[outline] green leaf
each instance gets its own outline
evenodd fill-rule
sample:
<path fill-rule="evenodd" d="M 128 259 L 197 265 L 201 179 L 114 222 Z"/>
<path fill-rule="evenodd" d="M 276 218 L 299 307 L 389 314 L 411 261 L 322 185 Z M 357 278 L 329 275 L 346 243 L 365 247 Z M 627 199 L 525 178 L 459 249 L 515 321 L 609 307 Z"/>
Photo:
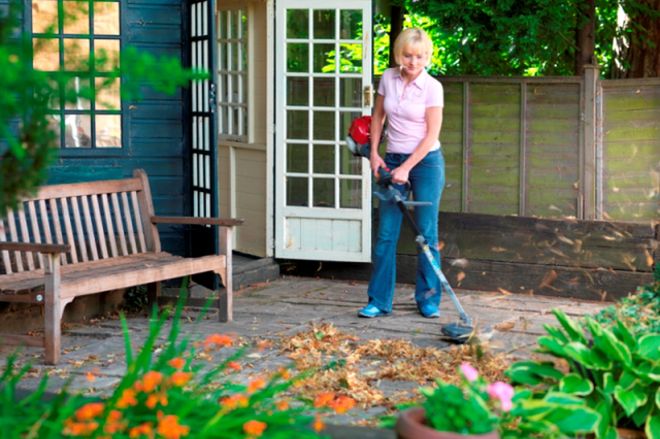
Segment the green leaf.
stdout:
<path fill-rule="evenodd" d="M 559 380 L 563 376 L 562 372 L 554 368 L 553 364 L 549 362 L 522 361 L 512 364 L 506 372 L 506 374 L 514 383 L 525 384 L 533 386 L 538 384 L 548 378 L 554 381 Z"/>
<path fill-rule="evenodd" d="M 660 388 L 659 386 L 656 390 L 655 399 L 655 403 L 657 408 L 660 409 Z"/>
<path fill-rule="evenodd" d="M 656 414 L 651 416 L 647 419 L 645 430 L 644 430 L 646 434 L 648 439 L 660 439 L 660 414 Z"/>
<path fill-rule="evenodd" d="M 655 361 L 660 360 L 660 334 L 648 334 L 641 337 L 638 344 L 638 349 L 637 353 L 641 356 L 648 359 Z"/>
<path fill-rule="evenodd" d="M 583 396 L 591 393 L 594 387 L 592 382 L 588 379 L 584 378 L 577 374 L 571 373 L 562 378 L 559 384 L 559 390 L 570 394 Z"/>
<path fill-rule="evenodd" d="M 582 406 L 585 402 L 579 398 L 565 393 L 555 392 L 548 392 L 543 399 L 546 402 L 560 405 L 564 407 L 574 407 Z"/>
<path fill-rule="evenodd" d="M 552 311 L 555 316 L 563 328 L 567 333 L 571 340 L 579 342 L 586 343 L 586 340 L 584 335 L 582 326 L 578 323 L 569 318 L 564 312 L 559 309 L 553 309 Z"/>
<path fill-rule="evenodd" d="M 631 416 L 636 410 L 647 402 L 648 398 L 645 392 L 645 388 L 636 383 L 632 388 L 626 389 L 620 386 L 615 387 L 614 396 L 624 410 L 627 416 Z"/>
<path fill-rule="evenodd" d="M 585 366 L 590 367 L 598 367 L 598 364 L 593 361 L 591 352 L 589 348 L 583 344 L 578 342 L 571 342 L 565 346 L 565 350 L 567 357 Z"/>
<path fill-rule="evenodd" d="M 561 415 L 560 417 L 553 419 L 555 423 L 563 433 L 581 433 L 592 432 L 596 430 L 597 425 L 601 418 L 600 414 L 587 407 L 582 407 L 580 408 L 572 408 Z"/>

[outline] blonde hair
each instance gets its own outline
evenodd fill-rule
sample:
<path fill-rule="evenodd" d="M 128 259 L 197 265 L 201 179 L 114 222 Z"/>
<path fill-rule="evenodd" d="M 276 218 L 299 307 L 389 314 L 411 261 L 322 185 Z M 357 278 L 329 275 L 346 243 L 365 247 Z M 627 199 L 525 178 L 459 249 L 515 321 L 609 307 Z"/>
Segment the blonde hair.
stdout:
<path fill-rule="evenodd" d="M 426 66 L 430 65 L 433 53 L 433 43 L 428 35 L 424 30 L 417 28 L 408 28 L 401 31 L 395 41 L 393 51 L 395 61 L 397 65 L 402 65 L 401 60 L 403 52 L 407 47 L 414 46 L 420 47 L 422 52 L 426 57 Z"/>

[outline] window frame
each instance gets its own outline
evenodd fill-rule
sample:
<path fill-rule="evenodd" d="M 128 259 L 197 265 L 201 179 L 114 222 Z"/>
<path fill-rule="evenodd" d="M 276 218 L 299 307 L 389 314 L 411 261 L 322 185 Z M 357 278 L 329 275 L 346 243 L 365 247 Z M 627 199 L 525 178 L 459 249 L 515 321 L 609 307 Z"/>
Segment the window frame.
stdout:
<path fill-rule="evenodd" d="M 96 156 L 113 157 L 124 156 L 128 154 L 129 104 L 120 96 L 119 109 L 98 108 L 96 86 L 94 95 L 89 102 L 89 109 L 76 109 L 66 108 L 64 80 L 58 86 L 58 108 L 52 108 L 51 115 L 58 116 L 59 128 L 58 153 L 62 158 Z M 125 44 L 124 27 L 124 17 L 127 12 L 125 0 L 108 1 L 108 3 L 118 3 L 118 23 L 119 27 L 117 35 L 99 34 L 93 33 L 93 8 L 94 0 L 87 0 L 87 4 L 91 7 L 89 14 L 89 34 L 64 33 L 63 20 L 59 13 L 62 9 L 64 0 L 53 0 L 58 3 L 58 29 L 54 35 L 34 31 L 34 24 L 32 18 L 32 10 L 33 0 L 24 0 L 24 23 L 30 39 L 30 47 L 32 51 L 34 40 L 38 38 L 48 38 L 58 41 L 58 58 L 59 69 L 63 70 L 65 61 L 64 56 L 64 40 L 71 39 L 88 41 L 90 56 L 94 53 L 95 41 L 119 41 L 119 55 Z M 90 147 L 66 147 L 66 134 L 65 119 L 67 115 L 90 115 Z M 100 115 L 118 115 L 120 119 L 120 146 L 116 147 L 97 146 L 96 131 L 96 117 Z M 71 79 L 78 78 L 94 81 L 108 77 L 106 72 L 98 71 L 92 66 L 89 71 L 72 71 Z M 124 78 L 119 76 L 119 86 L 124 88 Z"/>

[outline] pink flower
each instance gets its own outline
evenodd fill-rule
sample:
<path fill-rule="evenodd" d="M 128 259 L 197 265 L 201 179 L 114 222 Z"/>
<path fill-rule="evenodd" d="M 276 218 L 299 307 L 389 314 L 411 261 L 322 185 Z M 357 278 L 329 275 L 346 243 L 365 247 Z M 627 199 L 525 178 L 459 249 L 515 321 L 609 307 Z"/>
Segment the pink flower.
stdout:
<path fill-rule="evenodd" d="M 467 362 L 463 362 L 460 367 L 461 372 L 468 382 L 471 382 L 477 379 L 479 374 L 477 370 Z"/>
<path fill-rule="evenodd" d="M 498 399 L 501 404 L 501 409 L 506 412 L 510 411 L 512 407 L 512 398 L 514 394 L 514 390 L 512 386 L 506 383 L 501 381 L 496 382 L 488 385 L 487 388 L 487 392 L 490 397 L 494 399 Z"/>

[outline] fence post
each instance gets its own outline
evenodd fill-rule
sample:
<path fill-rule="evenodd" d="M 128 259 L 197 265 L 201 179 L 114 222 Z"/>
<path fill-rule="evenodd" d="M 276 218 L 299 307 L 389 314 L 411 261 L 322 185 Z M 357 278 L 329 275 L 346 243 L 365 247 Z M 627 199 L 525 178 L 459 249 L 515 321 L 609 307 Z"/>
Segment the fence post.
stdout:
<path fill-rule="evenodd" d="M 582 149 L 580 155 L 580 190 L 582 197 L 582 201 L 581 206 L 578 206 L 578 218 L 589 220 L 594 220 L 596 216 L 596 164 L 597 116 L 596 105 L 597 85 L 599 74 L 599 67 L 596 65 L 584 65 L 582 113 Z"/>

